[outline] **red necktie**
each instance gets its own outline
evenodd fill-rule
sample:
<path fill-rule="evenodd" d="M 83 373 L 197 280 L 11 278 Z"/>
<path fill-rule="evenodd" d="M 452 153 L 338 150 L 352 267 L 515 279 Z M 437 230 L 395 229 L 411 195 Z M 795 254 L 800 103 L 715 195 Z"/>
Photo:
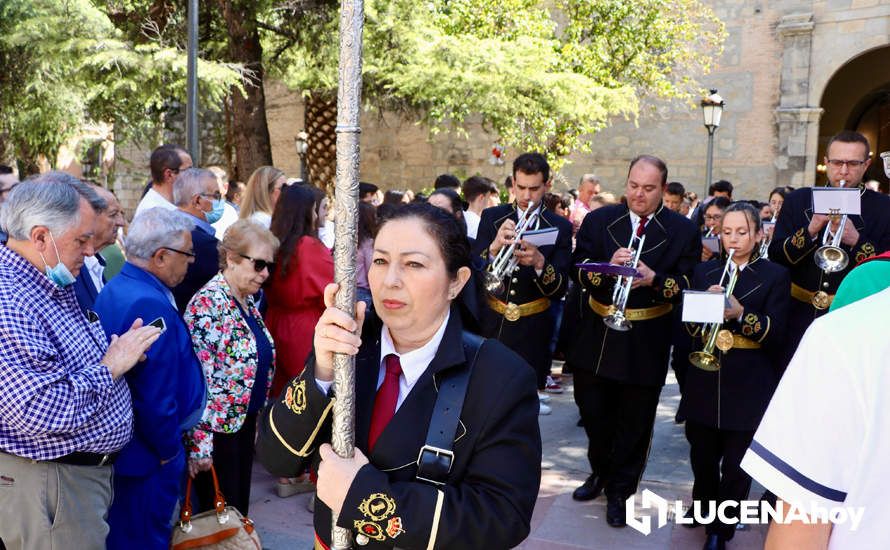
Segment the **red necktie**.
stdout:
<path fill-rule="evenodd" d="M 395 413 L 399 392 L 399 379 L 402 373 L 399 357 L 394 354 L 389 354 L 384 358 L 386 374 L 383 381 L 377 392 L 373 409 L 368 440 L 369 444 L 368 449 L 372 452 L 378 438 Z"/>
<path fill-rule="evenodd" d="M 636 235 L 638 238 L 642 236 L 643 235 L 648 218 L 646 216 L 642 216 L 640 219 L 639 223 L 637 228 Z"/>

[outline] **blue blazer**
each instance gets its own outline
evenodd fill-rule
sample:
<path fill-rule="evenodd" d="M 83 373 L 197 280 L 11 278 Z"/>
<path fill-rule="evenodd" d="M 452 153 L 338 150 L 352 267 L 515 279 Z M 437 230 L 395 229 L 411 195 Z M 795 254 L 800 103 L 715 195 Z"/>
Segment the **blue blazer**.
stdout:
<path fill-rule="evenodd" d="M 99 290 L 97 290 L 87 267 L 84 264 L 81 268 L 72 286 L 73 286 L 79 306 L 85 315 L 88 310 L 93 310 L 95 302 L 99 294 Z M 97 253 L 95 256 L 101 265 L 106 266 L 105 260 Z M 103 281 L 107 281 L 103 273 Z"/>
<path fill-rule="evenodd" d="M 218 241 L 214 234 L 210 234 L 197 225 L 191 232 L 195 257 L 195 261 L 189 265 L 186 275 L 182 282 L 172 289 L 179 312 L 183 313 L 188 303 L 197 291 L 201 289 L 209 280 L 219 272 Z"/>
<path fill-rule="evenodd" d="M 182 433 L 197 423 L 206 401 L 206 388 L 200 364 L 194 353 L 187 328 L 169 299 L 166 288 L 161 281 L 148 272 L 127 262 L 119 274 L 104 287 L 95 303 L 94 311 L 98 314 L 107 337 L 125 332 L 137 317 L 148 323 L 160 317 L 164 319 L 166 330 L 147 352 L 147 360 L 139 363 L 125 375 L 132 397 L 134 416 L 134 437 L 124 448 L 115 465 L 115 473 L 120 475 L 143 476 L 155 473 L 160 467 L 161 460 L 168 460 L 183 452 Z"/>

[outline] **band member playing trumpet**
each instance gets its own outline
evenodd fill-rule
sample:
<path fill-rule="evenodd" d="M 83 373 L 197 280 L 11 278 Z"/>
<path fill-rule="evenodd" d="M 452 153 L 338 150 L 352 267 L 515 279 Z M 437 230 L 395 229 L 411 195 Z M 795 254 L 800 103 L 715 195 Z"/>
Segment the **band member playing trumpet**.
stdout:
<path fill-rule="evenodd" d="M 571 258 L 572 224 L 564 218 L 543 208 L 542 199 L 551 186 L 549 165 L 543 155 L 536 153 L 525 153 L 516 158 L 513 164 L 513 186 L 516 202 L 486 209 L 482 213 L 473 252 L 482 259 L 485 270 L 488 306 L 483 314 L 483 331 L 485 336 L 498 339 L 525 359 L 536 371 L 539 391 L 544 389 L 551 365 L 550 343 L 554 328 L 552 319 L 548 313 L 551 300 L 559 300 L 567 289 L 568 271 Z M 555 244 L 538 247 L 521 237 L 528 231 L 557 228 Z M 541 412 L 548 415 L 550 409 L 542 403 Z"/>
<path fill-rule="evenodd" d="M 786 336 L 785 363 L 790 360 L 804 332 L 813 320 L 827 311 L 842 280 L 857 264 L 870 257 L 890 249 L 890 198 L 863 187 L 862 179 L 871 162 L 869 142 L 861 133 L 844 131 L 829 139 L 824 160 L 829 186 L 859 187 L 861 195 L 861 216 L 849 216 L 843 226 L 838 245 L 847 257 L 847 266 L 835 272 L 826 272 L 814 262 L 815 253 L 840 229 L 840 217 L 832 220 L 829 216 L 812 213 L 812 189 L 808 187 L 799 189 L 788 195 L 778 216 L 772 241 L 769 248 L 769 259 L 790 269 L 792 302 L 789 319 L 789 329 Z"/>
<path fill-rule="evenodd" d="M 779 380 L 782 371 L 781 350 L 790 302 L 790 277 L 786 268 L 759 257 L 758 252 L 763 233 L 758 211 L 749 203 L 733 203 L 724 212 L 721 227 L 722 243 L 730 259 L 716 258 L 695 267 L 692 288 L 727 294 L 723 325 L 685 324 L 696 344 L 690 360 L 679 412 L 686 417 L 685 431 L 690 445 L 690 461 L 694 476 L 693 501 L 700 501 L 702 516 L 708 514 L 708 501 L 745 500 L 752 481 L 739 465 Z M 707 528 L 706 550 L 724 548 L 725 542 L 733 537 L 735 524 L 721 524 L 716 518 Z M 737 515 L 738 511 L 729 508 L 727 516 Z"/>
<path fill-rule="evenodd" d="M 636 267 L 641 276 L 633 281 L 626 296 L 626 306 L 619 316 L 612 299 L 623 298 L 615 289 L 616 278 L 575 268 L 572 275 L 588 290 L 590 313 L 583 319 L 578 338 L 567 357 L 574 371 L 574 394 L 589 441 L 588 455 L 593 474 L 572 494 L 575 500 L 592 500 L 604 491 L 608 500 L 607 523 L 615 527 L 625 526 L 625 501 L 636 489 L 646 461 L 658 399 L 666 375 L 671 339 L 671 312 L 683 289 L 688 287 L 691 273 L 701 254 L 700 234 L 692 221 L 662 206 L 662 195 L 667 181 L 667 167 L 661 159 L 644 154 L 631 161 L 626 187 L 627 204 L 602 207 L 587 215 L 578 233 L 573 262 L 607 262 L 617 265 L 633 264 L 635 251 L 625 248 L 633 236 L 645 239 Z M 612 329 L 616 316 L 625 318 L 628 330 Z"/>

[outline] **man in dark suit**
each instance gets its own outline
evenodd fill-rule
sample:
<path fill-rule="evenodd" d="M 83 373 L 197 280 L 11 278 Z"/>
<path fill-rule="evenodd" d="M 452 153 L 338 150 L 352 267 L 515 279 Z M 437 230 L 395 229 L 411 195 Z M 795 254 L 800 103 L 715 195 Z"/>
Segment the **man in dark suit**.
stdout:
<path fill-rule="evenodd" d="M 670 312 L 681 297 L 682 290 L 689 287 L 691 273 L 700 258 L 701 244 L 697 227 L 683 216 L 663 207 L 662 198 L 667 178 L 667 168 L 663 161 L 653 156 L 643 155 L 631 161 L 626 187 L 627 204 L 602 207 L 587 215 L 578 233 L 573 262 L 606 262 L 619 266 L 630 262 L 633 252 L 627 247 L 634 235 L 634 244 L 645 238 L 637 269 L 641 276 L 634 281 L 624 314 L 633 326 L 627 331 L 618 331 L 604 325 L 604 318 L 615 312 L 612 304 L 615 278 L 574 268 L 572 273 L 588 291 L 588 305 L 593 314 L 586 316 L 579 331 L 580 335 L 567 358 L 574 371 L 575 396 L 589 441 L 588 455 L 592 470 L 590 477 L 572 496 L 577 500 L 592 500 L 604 490 L 608 500 L 607 521 L 613 527 L 625 526 L 625 500 L 634 493 L 645 466 L 659 395 L 666 376 L 672 332 Z"/>
<path fill-rule="evenodd" d="M 193 350 L 190 336 L 175 307 L 170 289 L 182 280 L 193 258 L 190 220 L 178 212 L 156 207 L 142 212 L 131 225 L 127 238 L 128 261 L 117 276 L 106 285 L 95 303 L 95 308 L 107 336 L 124 333 L 138 318 L 147 323 L 158 323 L 163 331 L 157 343 L 146 353 L 147 359 L 125 375 L 133 401 L 134 437 L 124 448 L 115 466 L 114 501 L 109 511 L 110 533 L 106 543 L 109 549 L 131 548 L 135 540 L 142 549 L 168 549 L 171 533 L 170 519 L 181 492 L 181 480 L 187 468 L 182 436 L 200 420 L 206 400 L 206 388 L 200 364 Z"/>
<path fill-rule="evenodd" d="M 871 162 L 869 143 L 863 135 L 853 131 L 843 131 L 830 139 L 824 160 L 827 169 L 828 185 L 837 188 L 843 180 L 846 187 L 859 187 L 861 197 L 861 216 L 850 216 L 845 224 L 840 244 L 850 260 L 845 268 L 833 273 L 826 273 L 814 263 L 814 252 L 823 245 L 826 227 L 831 222 L 831 230 L 836 230 L 838 224 L 825 215 L 812 213 L 812 188 L 800 188 L 787 196 L 776 222 L 774 233 L 769 249 L 769 260 L 785 265 L 790 271 L 792 300 L 783 366 L 791 359 L 803 334 L 814 319 L 826 313 L 842 280 L 858 264 L 866 259 L 890 249 L 890 198 L 863 187 L 862 179 Z"/>
<path fill-rule="evenodd" d="M 551 366 L 550 343 L 555 325 L 548 312 L 551 300 L 559 300 L 566 291 L 571 253 L 572 226 L 568 220 L 543 208 L 543 197 L 551 185 L 549 165 L 543 155 L 536 153 L 526 153 L 516 158 L 513 165 L 513 188 L 517 202 L 485 209 L 482 213 L 476 240 L 472 247 L 473 254 L 482 261 L 488 279 L 491 265 L 505 247 L 509 247 L 516 237 L 517 221 L 530 207 L 539 214 L 530 229 L 556 229 L 555 244 L 538 247 L 523 239 L 512 255 L 519 260 L 517 268 L 501 277 L 502 288 L 487 294 L 487 307 L 483 313 L 483 332 L 485 336 L 496 338 L 524 358 L 536 370 L 538 390 L 544 390 Z M 541 414 L 549 414 L 549 407 L 542 402 Z"/>
<path fill-rule="evenodd" d="M 104 272 L 105 262 L 99 251 L 115 242 L 119 229 L 125 225 L 125 221 L 122 208 L 113 193 L 98 185 L 89 184 L 105 202 L 107 207 L 97 214 L 92 242 L 96 254 L 84 257 L 84 264 L 73 285 L 79 306 L 86 315 L 91 316 L 88 312 L 93 310 L 95 300 L 107 281 Z"/>
<path fill-rule="evenodd" d="M 178 310 L 182 313 L 193 295 L 219 271 L 218 241 L 215 235 L 215 229 L 211 226 L 221 217 L 224 210 L 224 200 L 219 190 L 217 181 L 212 171 L 196 168 L 191 168 L 182 172 L 175 181 L 173 190 L 174 202 L 179 210 L 190 218 L 194 225 L 191 235 L 194 248 L 195 260 L 189 267 L 184 279 L 173 290 Z"/>

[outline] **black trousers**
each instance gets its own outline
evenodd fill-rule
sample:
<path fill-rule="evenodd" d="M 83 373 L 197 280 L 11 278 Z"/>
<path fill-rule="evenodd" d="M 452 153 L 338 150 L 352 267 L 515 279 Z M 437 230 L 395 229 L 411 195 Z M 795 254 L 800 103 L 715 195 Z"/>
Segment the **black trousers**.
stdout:
<path fill-rule="evenodd" d="M 574 396 L 583 420 L 588 439 L 588 457 L 593 473 L 604 480 L 606 497 L 624 499 L 635 493 L 646 464 L 661 387 L 626 384 L 600 377 L 587 370 L 577 370 L 574 374 Z"/>
<path fill-rule="evenodd" d="M 212 459 L 222 492 L 228 505 L 234 506 L 246 517 L 249 513 L 249 506 L 257 413 L 247 414 L 241 429 L 234 433 L 214 433 Z M 195 477 L 194 484 L 199 501 L 198 512 L 214 509 L 215 494 L 210 472 L 201 472 Z"/>
<path fill-rule="evenodd" d="M 694 476 L 693 499 L 702 501 L 702 513 L 707 514 L 707 501 L 715 501 L 715 511 L 720 502 L 728 500 L 741 501 L 747 498 L 752 480 L 740 467 L 740 463 L 753 438 L 754 431 L 724 430 L 687 420 L 685 426 L 686 437 L 690 444 L 690 461 Z M 735 531 L 735 524 L 725 524 L 716 519 L 706 526 L 707 534 L 719 534 L 727 540 L 731 539 Z M 738 516 L 738 507 L 727 507 L 727 516 Z"/>

